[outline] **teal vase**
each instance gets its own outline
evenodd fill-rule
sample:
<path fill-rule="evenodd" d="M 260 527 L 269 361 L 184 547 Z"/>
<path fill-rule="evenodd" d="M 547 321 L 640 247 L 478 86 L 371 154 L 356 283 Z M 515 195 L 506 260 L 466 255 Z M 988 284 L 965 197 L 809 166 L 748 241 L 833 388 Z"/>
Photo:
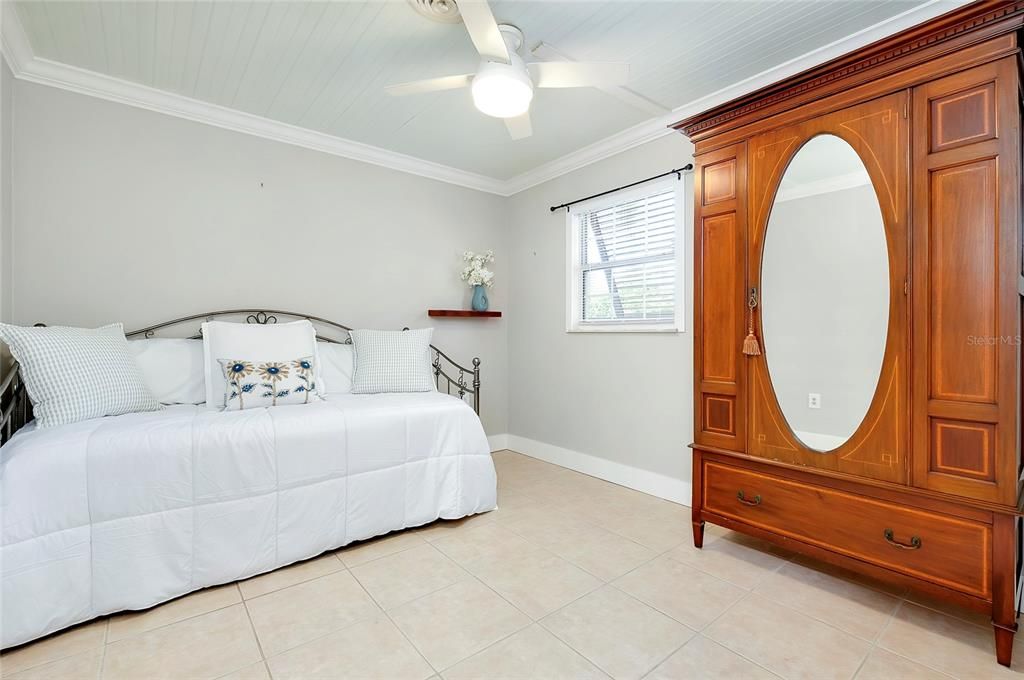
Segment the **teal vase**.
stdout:
<path fill-rule="evenodd" d="M 486 293 L 485 286 L 481 285 L 477 285 L 473 287 L 473 293 L 471 307 L 473 311 L 483 312 L 488 310 L 489 302 Z"/>

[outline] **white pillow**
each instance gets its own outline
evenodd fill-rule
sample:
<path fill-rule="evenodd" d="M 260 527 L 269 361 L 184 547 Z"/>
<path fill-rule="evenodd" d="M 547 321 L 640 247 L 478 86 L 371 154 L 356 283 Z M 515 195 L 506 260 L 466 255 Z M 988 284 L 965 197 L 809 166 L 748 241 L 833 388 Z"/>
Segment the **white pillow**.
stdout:
<path fill-rule="evenodd" d="M 153 338 L 129 341 L 128 345 L 147 385 L 157 400 L 163 404 L 201 404 L 206 400 L 203 343 L 200 339 Z"/>
<path fill-rule="evenodd" d="M 425 392 L 435 390 L 432 376 L 430 354 L 430 344 L 433 328 L 405 331 L 354 330 L 350 332 L 354 348 L 355 366 L 352 394 L 364 394 L 398 392 Z"/>
<path fill-rule="evenodd" d="M 274 362 L 302 357 L 313 357 L 316 365 L 316 381 L 320 391 L 326 388 L 321 369 L 314 327 L 307 319 L 293 322 L 276 324 L 255 324 L 214 321 L 202 323 L 202 331 L 204 347 L 205 389 L 207 409 L 224 409 L 227 383 L 219 360 L 241 358 L 257 362 Z"/>
<path fill-rule="evenodd" d="M 340 394 L 351 393 L 354 368 L 354 360 L 353 345 L 347 344 L 331 343 L 320 341 L 318 347 L 322 371 L 326 384 L 330 385 L 330 393 L 321 390 L 321 394 Z"/>
<path fill-rule="evenodd" d="M 160 409 L 160 405 L 147 387 L 127 345 L 122 324 L 118 323 L 95 329 L 63 327 L 22 327 L 0 324 L 0 338 L 7 343 L 13 356 L 18 361 L 39 429 L 74 423 L 93 418 Z"/>

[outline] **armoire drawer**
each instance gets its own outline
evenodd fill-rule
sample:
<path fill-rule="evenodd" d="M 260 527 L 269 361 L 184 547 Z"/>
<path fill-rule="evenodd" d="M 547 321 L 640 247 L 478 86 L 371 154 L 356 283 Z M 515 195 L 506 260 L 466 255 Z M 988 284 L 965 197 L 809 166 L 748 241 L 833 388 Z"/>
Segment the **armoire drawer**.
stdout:
<path fill-rule="evenodd" d="M 704 511 L 743 522 L 749 525 L 985 599 L 991 599 L 990 568 L 991 528 L 988 524 L 921 510 L 817 485 L 812 485 L 706 460 L 703 472 Z"/>

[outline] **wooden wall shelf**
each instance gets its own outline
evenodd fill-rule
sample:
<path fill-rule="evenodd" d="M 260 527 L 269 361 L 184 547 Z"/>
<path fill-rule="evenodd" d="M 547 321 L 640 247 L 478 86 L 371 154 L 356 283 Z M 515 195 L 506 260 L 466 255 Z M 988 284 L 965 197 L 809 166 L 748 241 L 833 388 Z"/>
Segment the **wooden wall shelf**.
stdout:
<path fill-rule="evenodd" d="M 451 317 L 474 318 L 500 318 L 503 313 L 496 311 L 488 311 L 458 310 L 430 309 L 427 314 L 431 317 Z"/>

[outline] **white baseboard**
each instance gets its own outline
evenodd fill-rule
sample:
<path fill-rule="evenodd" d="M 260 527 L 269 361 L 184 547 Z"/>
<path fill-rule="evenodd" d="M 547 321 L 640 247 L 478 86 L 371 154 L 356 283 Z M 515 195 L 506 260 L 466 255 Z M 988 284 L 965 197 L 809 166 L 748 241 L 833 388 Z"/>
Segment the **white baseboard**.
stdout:
<path fill-rule="evenodd" d="M 490 450 L 493 452 L 503 450 L 509 448 L 508 444 L 509 436 L 508 434 L 498 434 L 487 437 L 490 445 Z"/>
<path fill-rule="evenodd" d="M 491 437 L 492 450 L 507 449 L 639 491 L 687 506 L 691 503 L 691 481 L 671 477 L 591 455 L 514 435 L 507 434 Z M 499 440 L 504 444 L 496 449 L 494 443 Z"/>

